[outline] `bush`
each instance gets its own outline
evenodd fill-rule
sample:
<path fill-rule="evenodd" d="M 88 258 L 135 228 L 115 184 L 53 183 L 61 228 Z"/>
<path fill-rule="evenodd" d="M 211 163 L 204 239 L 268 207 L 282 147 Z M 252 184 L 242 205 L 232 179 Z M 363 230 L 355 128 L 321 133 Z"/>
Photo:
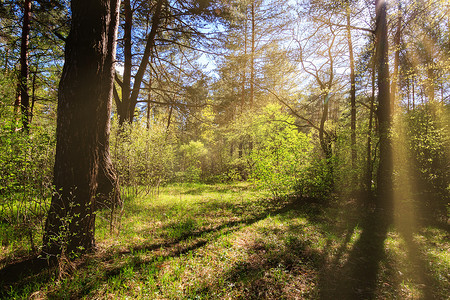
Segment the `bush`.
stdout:
<path fill-rule="evenodd" d="M 32 248 L 36 249 L 33 238 L 35 234 L 43 228 L 45 217 L 53 190 L 52 185 L 54 160 L 55 154 L 55 135 L 52 127 L 41 128 L 37 127 L 32 127 L 29 134 L 17 131 L 11 131 L 9 126 L 5 126 L 0 131 L 0 223 L 6 223 L 13 227 L 17 231 L 15 235 L 19 238 L 24 235 L 28 237 Z"/>
<path fill-rule="evenodd" d="M 190 142 L 179 147 L 179 171 L 177 174 L 177 180 L 183 182 L 199 182 L 202 174 L 202 166 L 208 153 L 208 152 L 204 144 L 200 141 L 190 141 Z"/>
<path fill-rule="evenodd" d="M 294 124 L 294 118 L 284 113 L 279 105 L 268 105 L 260 115 L 253 119 L 252 130 L 253 143 L 252 150 L 249 156 L 252 166 L 250 172 L 251 180 L 261 187 L 269 189 L 275 197 L 289 193 L 296 186 L 298 181 L 308 164 L 307 156 L 310 150 L 309 141 L 309 137 L 299 131 Z"/>
<path fill-rule="evenodd" d="M 333 174 L 332 169 L 333 161 L 322 158 L 312 158 L 308 166 L 304 170 L 299 179 L 295 188 L 296 191 L 301 197 L 312 198 L 319 200 L 324 200 L 328 198 L 333 190 Z"/>
<path fill-rule="evenodd" d="M 118 173 L 120 186 L 128 187 L 122 190 L 128 194 L 124 197 L 131 196 L 136 196 L 142 192 L 146 194 L 153 192 L 162 184 L 166 183 L 174 178 L 174 165 L 175 153 L 173 143 L 164 126 L 159 126 L 155 124 L 148 130 L 143 122 L 137 121 L 131 124 L 123 124 L 120 128 L 116 119 L 112 123 L 112 128 L 110 146 L 113 163 Z"/>
<path fill-rule="evenodd" d="M 440 104 L 436 103 L 428 103 L 427 105 L 420 107 L 406 115 L 406 121 L 408 130 L 409 146 L 412 155 L 413 169 L 413 176 L 410 180 L 417 183 L 417 188 L 420 194 L 421 207 L 427 207 L 426 212 L 433 215 L 438 214 L 445 215 L 450 197 L 450 167 L 449 169 L 450 161 L 450 127 L 448 121 L 450 114 L 448 110 Z"/>

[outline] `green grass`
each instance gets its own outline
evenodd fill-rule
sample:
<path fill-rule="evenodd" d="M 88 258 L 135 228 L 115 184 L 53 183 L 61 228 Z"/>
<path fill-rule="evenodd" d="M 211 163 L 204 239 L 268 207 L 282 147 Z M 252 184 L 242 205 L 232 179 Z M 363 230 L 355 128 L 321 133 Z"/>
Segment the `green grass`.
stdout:
<path fill-rule="evenodd" d="M 265 191 L 256 191 L 246 183 L 225 185 L 179 184 L 161 188 L 160 195 L 127 199 L 120 224 L 111 235 L 108 212 L 104 211 L 98 214 L 96 234 L 98 249 L 95 253 L 55 269 L 45 270 L 2 289 L 4 297 L 10 299 L 130 299 L 315 299 L 319 298 L 342 299 L 350 298 L 405 299 L 447 299 L 450 294 L 449 285 L 450 262 L 449 235 L 445 230 L 433 227 L 421 227 L 409 235 L 397 230 L 395 226 L 383 227 L 359 212 L 356 203 L 337 201 L 325 207 L 315 203 L 306 203 L 293 199 L 267 199 Z M 18 256 L 13 249 L 2 247 L 1 262 L 5 265 Z"/>

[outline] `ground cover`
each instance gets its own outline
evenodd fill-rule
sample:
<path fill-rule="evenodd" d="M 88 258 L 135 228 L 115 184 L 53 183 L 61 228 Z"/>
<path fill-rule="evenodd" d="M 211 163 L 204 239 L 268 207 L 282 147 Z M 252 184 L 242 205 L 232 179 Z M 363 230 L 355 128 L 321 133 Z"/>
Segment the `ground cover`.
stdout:
<path fill-rule="evenodd" d="M 407 229 L 383 222 L 379 215 L 373 212 L 361 213 L 361 207 L 351 199 L 335 199 L 326 204 L 294 197 L 271 199 L 266 191 L 256 190 L 247 183 L 214 185 L 194 184 L 169 185 L 160 189 L 159 193 L 126 199 L 120 223 L 111 228 L 108 211 L 100 212 L 97 219 L 96 235 L 98 248 L 96 252 L 73 262 L 61 260 L 58 265 L 48 268 L 37 258 L 28 258 L 26 239 L 3 241 L 0 262 L 1 297 L 9 299 L 251 299 L 447 299 L 450 294 L 450 247 L 448 230 L 434 226 L 417 226 Z M 27 271 L 21 276 L 19 270 Z"/>

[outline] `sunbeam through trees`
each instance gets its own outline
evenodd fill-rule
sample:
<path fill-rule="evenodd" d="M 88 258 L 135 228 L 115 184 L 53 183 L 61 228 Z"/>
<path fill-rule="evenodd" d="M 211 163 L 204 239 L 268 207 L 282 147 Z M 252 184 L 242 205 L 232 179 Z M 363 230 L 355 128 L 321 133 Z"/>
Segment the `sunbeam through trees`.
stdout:
<path fill-rule="evenodd" d="M 446 0 L 93 0 L 0 0 L 0 299 L 449 299 L 450 291 L 450 2 Z"/>

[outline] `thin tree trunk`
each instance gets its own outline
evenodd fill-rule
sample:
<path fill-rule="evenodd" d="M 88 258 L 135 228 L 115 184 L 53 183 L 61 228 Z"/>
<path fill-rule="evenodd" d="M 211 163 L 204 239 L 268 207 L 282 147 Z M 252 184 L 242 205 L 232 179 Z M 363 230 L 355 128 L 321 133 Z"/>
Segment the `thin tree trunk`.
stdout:
<path fill-rule="evenodd" d="M 129 114 L 130 108 L 131 77 L 132 61 L 132 44 L 131 40 L 132 34 L 132 13 L 130 0 L 123 0 L 125 22 L 124 23 L 124 34 L 123 38 L 124 48 L 124 68 L 122 88 L 121 103 L 121 107 L 119 115 L 119 124 L 122 125 L 126 121 Z M 134 107 L 133 110 L 134 113 Z"/>
<path fill-rule="evenodd" d="M 330 141 L 325 131 L 325 123 L 328 119 L 329 101 L 330 96 L 331 95 L 327 94 L 325 95 L 324 95 L 322 115 L 319 128 L 319 139 L 321 146 L 322 149 L 326 158 L 329 159 L 332 157 L 332 153 L 331 148 Z"/>
<path fill-rule="evenodd" d="M 255 72 L 254 68 L 255 54 L 255 1 L 252 1 L 251 8 L 251 24 L 252 28 L 251 45 L 251 68 L 250 73 L 251 71 L 250 77 L 251 75 L 250 82 L 250 108 L 252 109 L 254 105 L 254 88 Z"/>
<path fill-rule="evenodd" d="M 410 97 L 411 99 L 410 90 L 410 80 L 408 77 L 406 81 L 407 83 L 407 110 L 409 113 L 410 109 Z"/>
<path fill-rule="evenodd" d="M 115 50 L 119 11 L 119 0 L 71 0 L 72 19 L 71 30 L 66 43 L 65 62 L 59 88 L 58 99 L 57 140 L 54 177 L 55 194 L 52 199 L 46 223 L 43 241 L 43 253 L 51 255 L 79 253 L 95 249 L 95 214 L 99 180 L 106 169 L 109 156 L 108 146 L 112 94 L 114 71 Z"/>
<path fill-rule="evenodd" d="M 32 84 L 32 91 L 31 104 L 29 118 L 29 122 L 31 125 L 33 118 L 34 112 L 34 108 L 36 100 L 36 94 L 35 96 L 36 88 L 36 80 L 37 74 L 36 76 L 37 69 L 36 72 L 33 73 Z"/>
<path fill-rule="evenodd" d="M 29 35 L 30 31 L 31 11 L 31 0 L 25 0 L 24 5 L 24 11 L 22 29 L 20 62 L 21 68 L 19 80 L 20 99 L 16 102 L 20 107 L 22 118 L 22 130 L 26 132 L 29 130 L 30 107 L 28 89 L 28 80 L 29 74 L 28 57 Z"/>
<path fill-rule="evenodd" d="M 241 115 L 244 111 L 244 108 L 246 95 L 245 88 L 246 84 L 246 80 L 247 56 L 247 20 L 248 16 L 247 11 L 247 6 L 246 9 L 246 15 L 244 29 L 244 64 L 242 70 L 241 94 Z"/>
<path fill-rule="evenodd" d="M 349 49 L 350 69 L 350 81 L 351 85 L 350 90 L 351 119 L 351 149 L 352 167 L 354 171 L 356 168 L 357 153 L 356 146 L 356 92 L 355 71 L 355 67 L 353 50 L 353 46 L 351 34 L 350 11 L 350 4 L 347 4 L 347 37 Z"/>
<path fill-rule="evenodd" d="M 152 68 L 153 56 L 149 62 L 150 66 L 149 82 L 148 86 L 147 105 L 147 110 L 146 127 L 148 131 L 150 129 L 151 121 L 151 107 L 152 109 L 151 102 L 151 98 L 153 79 L 152 73 L 153 69 Z"/>
<path fill-rule="evenodd" d="M 399 1 L 398 6 L 398 12 L 399 16 L 397 22 L 397 26 L 396 33 L 394 39 L 394 68 L 392 82 L 392 94 L 391 109 L 393 115 L 399 104 L 398 86 L 399 76 L 400 54 L 401 27 L 402 20 L 401 9 L 401 4 Z"/>
<path fill-rule="evenodd" d="M 372 84 L 372 89 L 370 102 L 369 121 L 368 129 L 367 144 L 367 157 L 366 184 L 367 192 L 370 200 L 372 193 L 373 168 L 372 153 L 372 143 L 373 121 L 374 112 L 375 96 L 375 87 L 376 89 L 375 82 L 375 58 L 373 58 L 372 72 L 371 76 Z"/>
<path fill-rule="evenodd" d="M 428 77 L 426 91 L 427 89 L 427 97 L 429 102 L 434 102 L 435 98 L 435 93 L 434 80 L 435 74 L 433 66 L 432 68 L 433 63 L 433 59 L 431 57 L 431 53 L 430 55 L 430 62 L 427 71 L 427 75 Z"/>
<path fill-rule="evenodd" d="M 146 45 L 142 59 L 137 72 L 134 79 L 133 88 L 130 95 L 128 109 L 126 118 L 128 122 L 132 123 L 134 118 L 134 112 L 137 102 L 140 91 L 140 86 L 142 82 L 149 60 L 154 48 L 157 31 L 159 27 L 162 15 L 162 7 L 165 0 L 158 0 L 156 4 L 154 13 L 152 17 L 152 27 L 147 39 Z"/>
<path fill-rule="evenodd" d="M 169 130 L 171 123 L 171 119 L 173 111 L 173 107 L 174 106 L 170 105 L 168 116 L 168 118 L 166 130 L 169 131 Z"/>
<path fill-rule="evenodd" d="M 151 89 L 149 89 L 149 92 L 147 100 L 147 104 L 146 121 L 146 129 L 148 130 L 150 129 L 151 121 L 151 109 L 152 109 L 150 101 L 151 101 Z"/>

